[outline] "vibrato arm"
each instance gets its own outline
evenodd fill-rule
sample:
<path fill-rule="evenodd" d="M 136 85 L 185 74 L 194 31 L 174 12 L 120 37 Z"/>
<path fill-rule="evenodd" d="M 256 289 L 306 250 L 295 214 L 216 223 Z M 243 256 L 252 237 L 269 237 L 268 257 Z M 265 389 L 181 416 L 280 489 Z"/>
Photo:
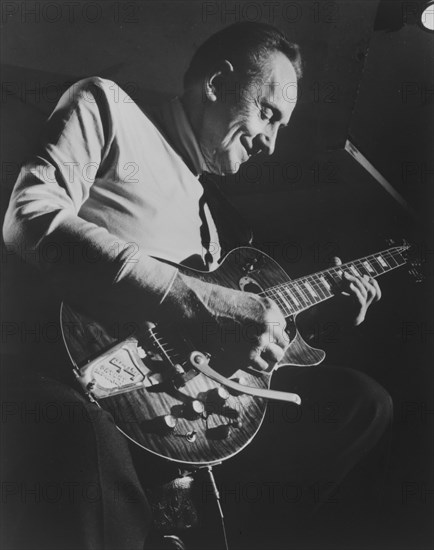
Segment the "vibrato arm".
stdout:
<path fill-rule="evenodd" d="M 209 359 L 206 355 L 199 351 L 195 351 L 190 354 L 189 359 L 193 367 L 198 370 L 203 374 L 229 388 L 238 392 L 270 400 L 289 402 L 299 405 L 301 404 L 301 399 L 298 394 L 267 389 L 257 388 L 240 384 L 225 377 L 209 366 Z"/>

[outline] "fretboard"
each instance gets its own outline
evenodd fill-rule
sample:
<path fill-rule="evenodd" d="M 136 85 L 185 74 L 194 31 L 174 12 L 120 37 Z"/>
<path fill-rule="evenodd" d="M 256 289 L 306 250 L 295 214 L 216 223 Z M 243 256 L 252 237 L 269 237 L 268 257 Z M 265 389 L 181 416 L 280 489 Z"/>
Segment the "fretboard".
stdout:
<path fill-rule="evenodd" d="M 362 276 L 367 275 L 374 278 L 404 265 L 407 261 L 403 253 L 410 247 L 403 246 L 392 248 L 334 267 L 279 285 L 271 287 L 260 293 L 276 301 L 285 316 L 293 315 L 309 308 L 334 296 L 342 280 L 343 273 L 347 272 L 350 274 Z"/>

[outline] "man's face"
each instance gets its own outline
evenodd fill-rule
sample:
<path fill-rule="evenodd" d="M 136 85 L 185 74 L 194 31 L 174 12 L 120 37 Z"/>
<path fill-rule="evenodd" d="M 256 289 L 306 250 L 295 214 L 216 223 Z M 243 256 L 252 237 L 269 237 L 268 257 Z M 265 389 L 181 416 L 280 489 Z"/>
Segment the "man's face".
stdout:
<path fill-rule="evenodd" d="M 208 103 L 205 109 L 201 134 L 198 139 L 209 170 L 216 174 L 223 175 L 236 173 L 242 163 L 246 162 L 252 155 L 262 152 L 272 155 L 274 149 L 278 130 L 287 125 L 296 104 L 297 94 L 297 82 L 295 70 L 288 58 L 282 52 L 271 52 L 264 66 L 261 77 L 240 91 L 240 85 L 237 86 L 235 71 L 232 79 L 218 92 L 216 101 Z"/>

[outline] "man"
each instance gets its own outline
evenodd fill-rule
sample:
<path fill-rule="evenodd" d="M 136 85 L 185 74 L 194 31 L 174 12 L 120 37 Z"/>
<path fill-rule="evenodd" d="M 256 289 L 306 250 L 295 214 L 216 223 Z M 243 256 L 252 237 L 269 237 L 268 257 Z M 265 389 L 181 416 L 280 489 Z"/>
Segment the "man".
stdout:
<path fill-rule="evenodd" d="M 83 311 L 122 322 L 162 321 L 170 319 L 193 324 L 212 322 L 226 329 L 228 324 L 253 327 L 255 337 L 239 343 L 240 361 L 258 369 L 269 369 L 281 359 L 288 343 L 284 318 L 276 303 L 269 299 L 202 282 L 164 261 L 195 264 L 201 259 L 203 268 L 214 269 L 217 265 L 219 246 L 225 223 L 213 217 L 198 177 L 205 172 L 222 175 L 233 173 L 254 154 L 272 154 L 279 130 L 289 123 L 296 101 L 288 102 L 283 91 L 288 85 L 295 89 L 302 70 L 299 49 L 274 28 L 265 24 L 243 23 L 226 28 L 210 38 L 197 51 L 186 74 L 183 95 L 149 114 L 113 83 L 98 78 L 84 79 L 65 93 L 48 121 L 46 139 L 37 155 L 24 166 L 16 183 L 4 224 L 4 241 L 17 252 L 36 250 L 37 264 L 66 300 Z M 149 507 L 126 442 L 116 430 L 109 414 L 99 412 L 63 380 L 35 378 L 21 393 L 21 399 L 46 403 L 51 401 L 79 403 L 72 416 L 53 426 L 31 426 L 31 437 L 41 439 L 44 453 L 25 458 L 32 466 L 23 479 L 59 484 L 65 479 L 81 487 L 97 487 L 99 498 L 63 498 L 60 504 L 35 507 L 15 521 L 12 534 L 17 548 L 145 548 L 150 525 Z M 333 464 L 339 481 L 379 439 L 391 417 L 390 397 L 374 382 L 352 371 L 326 370 L 290 374 L 287 390 L 295 383 L 304 394 L 342 402 L 343 420 L 325 443 L 317 425 L 306 453 L 325 451 L 324 464 Z M 381 296 L 375 280 L 348 275 L 344 290 L 357 304 L 355 324 L 362 323 L 369 305 Z M 47 262 L 44 251 L 53 244 L 62 251 L 56 262 Z M 302 451 L 294 471 L 304 462 Z M 81 408 L 92 421 L 84 422 Z M 24 538 L 20 521 L 27 526 Z M 239 94 L 225 93 L 236 88 Z"/>

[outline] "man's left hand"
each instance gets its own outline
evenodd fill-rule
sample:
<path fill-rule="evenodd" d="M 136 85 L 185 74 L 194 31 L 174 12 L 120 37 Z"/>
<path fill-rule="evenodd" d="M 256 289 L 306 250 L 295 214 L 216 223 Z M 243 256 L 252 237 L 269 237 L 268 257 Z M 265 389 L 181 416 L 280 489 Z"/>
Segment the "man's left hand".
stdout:
<path fill-rule="evenodd" d="M 352 300 L 355 307 L 355 315 L 353 319 L 354 326 L 358 326 L 364 321 L 368 307 L 374 302 L 380 300 L 381 296 L 381 290 L 376 280 L 366 275 L 363 276 L 363 277 L 344 272 L 342 280 L 342 287 L 341 294 Z M 335 257 L 333 261 L 334 265 L 338 266 L 342 264 L 341 258 Z"/>

